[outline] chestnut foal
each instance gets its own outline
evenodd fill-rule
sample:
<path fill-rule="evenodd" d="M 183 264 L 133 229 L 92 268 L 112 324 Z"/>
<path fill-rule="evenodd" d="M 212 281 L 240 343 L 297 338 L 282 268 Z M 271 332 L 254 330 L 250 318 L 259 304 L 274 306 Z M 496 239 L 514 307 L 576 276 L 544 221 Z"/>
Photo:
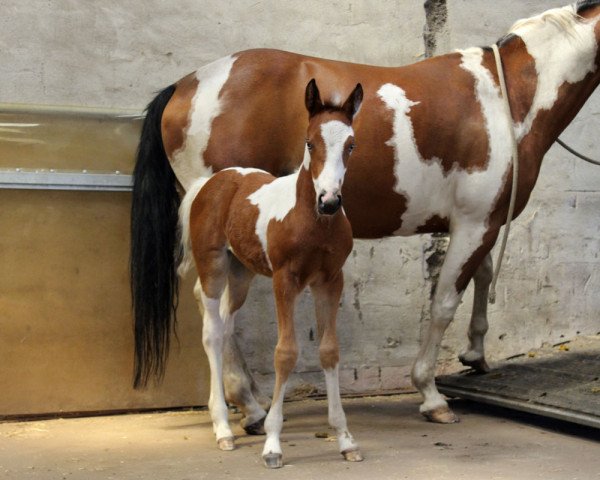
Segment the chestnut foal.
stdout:
<path fill-rule="evenodd" d="M 278 339 L 274 359 L 276 377 L 272 405 L 265 422 L 266 440 L 262 455 L 267 468 L 282 467 L 282 451 L 279 439 L 283 421 L 282 408 L 287 380 L 296 363 L 298 352 L 294 330 L 294 307 L 298 295 L 308 284 L 315 300 L 320 359 L 325 375 L 329 405 L 329 423 L 336 429 L 340 451 L 349 462 L 363 460 L 359 448 L 348 430 L 340 399 L 338 375 L 339 349 L 336 334 L 336 317 L 343 286 L 342 267 L 353 246 L 351 227 L 341 207 L 341 189 L 348 159 L 354 147 L 353 118 L 362 101 L 362 88 L 359 83 L 342 106 L 323 105 L 314 78 L 306 87 L 305 102 L 309 117 L 304 163 L 293 175 L 277 178 L 262 170 L 237 168 L 224 169 L 211 177 L 198 180 L 185 195 L 180 210 L 184 256 L 183 271 L 193 255 L 199 277 L 194 290 L 203 318 L 203 344 L 209 360 L 211 374 L 209 408 L 218 445 L 223 450 L 234 449 L 234 437 L 228 423 L 222 374 L 224 340 L 233 332 L 236 314 L 244 303 L 252 278 L 256 273 L 272 277 L 278 321 Z"/>

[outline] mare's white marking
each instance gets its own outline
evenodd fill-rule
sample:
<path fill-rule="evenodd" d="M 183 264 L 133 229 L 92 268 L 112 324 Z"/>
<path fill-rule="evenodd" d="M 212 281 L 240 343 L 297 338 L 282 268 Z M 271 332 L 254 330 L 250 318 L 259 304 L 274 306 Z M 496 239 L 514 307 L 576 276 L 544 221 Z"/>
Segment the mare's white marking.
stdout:
<path fill-rule="evenodd" d="M 539 111 L 551 109 L 557 99 L 560 86 L 567 82 L 573 84 L 583 80 L 587 74 L 596 70 L 595 60 L 597 52 L 597 44 L 594 31 L 597 21 L 585 21 L 576 16 L 573 5 L 561 8 L 553 9 L 535 17 L 517 22 L 509 31 L 524 40 L 528 52 L 534 59 L 538 77 L 536 90 L 531 108 L 523 122 L 516 125 L 516 137 L 518 141 L 528 134 Z"/>
<path fill-rule="evenodd" d="M 395 235 L 410 235 L 429 218 L 435 215 L 450 219 L 452 224 L 462 218 L 484 226 L 494 201 L 504 183 L 504 179 L 510 165 L 511 151 L 509 132 L 509 122 L 504 113 L 500 94 L 489 71 L 482 66 L 483 51 L 478 47 L 458 52 L 462 55 L 461 68 L 471 73 L 475 79 L 475 95 L 481 106 L 489 143 L 488 162 L 485 170 L 470 173 L 455 166 L 445 176 L 439 158 L 423 159 L 416 146 L 413 127 L 408 113 L 420 104 L 407 98 L 403 89 L 393 84 L 385 84 L 378 90 L 378 95 L 390 109 L 394 111 L 393 137 L 386 143 L 394 148 L 395 156 L 394 174 L 395 181 L 394 191 L 407 197 L 407 209 L 402 218 L 402 225 Z"/>
<path fill-rule="evenodd" d="M 239 167 L 231 167 L 221 170 L 222 171 L 235 171 L 241 175 L 245 176 L 246 175 L 253 173 L 269 173 L 264 170 L 256 168 L 249 167 L 245 168 Z"/>
<path fill-rule="evenodd" d="M 343 162 L 343 150 L 347 139 L 354 135 L 352 127 L 338 120 L 332 120 L 321 125 L 321 135 L 325 144 L 326 156 L 323 169 L 317 178 L 313 179 L 317 196 L 324 192 L 336 194 L 341 188 L 346 169 Z"/>
<path fill-rule="evenodd" d="M 192 184 L 187 191 L 179 207 L 179 226 L 181 233 L 180 241 L 183 251 L 183 257 L 180 265 L 177 270 L 178 275 L 182 277 L 187 273 L 192 266 L 193 262 L 190 234 L 190 217 L 192 204 L 199 192 L 209 179 L 206 177 L 201 177 Z"/>
<path fill-rule="evenodd" d="M 269 223 L 273 219 L 281 222 L 289 212 L 296 205 L 296 184 L 299 172 L 283 177 L 277 178 L 270 183 L 264 185 L 247 197 L 249 201 L 259 209 L 259 214 L 256 223 L 255 232 L 259 239 L 269 266 L 272 270 L 272 265 L 268 255 L 267 231 Z"/>
<path fill-rule="evenodd" d="M 236 57 L 226 56 L 197 70 L 196 77 L 199 82 L 198 87 L 191 104 L 188 129 L 186 133 L 186 140 L 182 148 L 173 154 L 172 167 L 183 188 L 187 190 L 195 179 L 199 177 L 208 177 L 213 173 L 211 166 L 206 166 L 203 160 L 203 155 L 207 146 L 211 131 L 212 121 L 222 112 L 223 100 L 218 98 L 222 88 L 228 78 Z"/>

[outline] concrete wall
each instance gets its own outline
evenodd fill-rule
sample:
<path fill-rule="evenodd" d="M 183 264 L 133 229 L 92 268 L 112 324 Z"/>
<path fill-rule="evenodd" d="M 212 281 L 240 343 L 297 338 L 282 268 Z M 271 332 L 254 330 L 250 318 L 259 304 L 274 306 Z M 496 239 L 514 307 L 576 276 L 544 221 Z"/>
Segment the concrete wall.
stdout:
<path fill-rule="evenodd" d="M 339 59 L 383 65 L 412 63 L 424 56 L 423 28 L 426 22 L 424 3 L 416 0 L 246 1 L 152 0 L 142 3 L 114 1 L 86 2 L 75 0 L 33 1 L 4 0 L 0 28 L 0 101 L 53 104 L 67 104 L 142 109 L 156 91 L 199 66 L 221 56 L 244 48 L 268 46 Z M 529 206 L 513 227 L 498 289 L 498 302 L 490 308 L 490 329 L 487 346 L 493 360 L 583 333 L 597 333 L 600 329 L 597 317 L 600 310 L 598 256 L 599 248 L 600 170 L 572 157 L 556 147 L 549 151 Z M 347 284 L 338 323 L 342 346 L 342 382 L 345 391 L 365 391 L 397 388 L 408 385 L 408 373 L 428 320 L 430 276 L 424 257 L 433 250 L 429 236 L 357 242 L 346 268 Z M 562 4 L 545 0 L 447 0 L 447 26 L 438 34 L 437 53 L 474 45 L 488 45 L 507 31 L 513 21 Z M 276 337 L 273 305 L 268 281 L 256 281 L 245 315 L 237 326 L 252 370 L 269 382 L 272 378 L 271 358 Z M 297 328 L 303 350 L 298 367 L 297 392 L 319 388 L 320 381 L 311 302 L 307 293 L 299 305 Z M 592 99 L 562 138 L 593 156 L 597 151 L 599 101 Z M 441 368 L 454 368 L 454 359 L 464 343 L 471 302 L 470 288 L 443 345 Z"/>

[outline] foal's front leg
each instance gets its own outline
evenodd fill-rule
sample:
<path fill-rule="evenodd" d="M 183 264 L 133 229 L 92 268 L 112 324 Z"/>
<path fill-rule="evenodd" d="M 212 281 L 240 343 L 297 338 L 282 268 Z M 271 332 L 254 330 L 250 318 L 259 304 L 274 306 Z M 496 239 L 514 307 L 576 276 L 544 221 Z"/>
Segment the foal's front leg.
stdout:
<path fill-rule="evenodd" d="M 294 276 L 286 270 L 275 271 L 273 277 L 273 283 L 277 313 L 278 325 L 278 341 L 275 351 L 274 359 L 276 378 L 271 407 L 264 423 L 265 431 L 267 436 L 262 455 L 266 468 L 279 468 L 283 466 L 280 438 L 283 420 L 283 403 L 287 381 L 296 363 L 298 355 L 298 350 L 295 337 L 293 313 L 297 297 L 302 288 L 295 280 Z"/>
<path fill-rule="evenodd" d="M 328 419 L 330 424 L 336 431 L 340 453 L 349 461 L 362 461 L 363 458 L 358 445 L 349 431 L 347 427 L 346 417 L 342 406 L 339 385 L 339 346 L 336 333 L 336 318 L 343 287 L 343 274 L 341 271 L 331 282 L 310 285 L 314 297 L 318 331 L 320 339 L 319 351 L 321 364 L 325 374 L 328 402 Z"/>

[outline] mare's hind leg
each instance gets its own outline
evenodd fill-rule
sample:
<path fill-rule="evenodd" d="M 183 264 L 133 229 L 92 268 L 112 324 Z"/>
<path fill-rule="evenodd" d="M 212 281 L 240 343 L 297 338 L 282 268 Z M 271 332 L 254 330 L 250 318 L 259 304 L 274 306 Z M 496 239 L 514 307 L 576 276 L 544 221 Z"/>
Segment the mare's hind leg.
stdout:
<path fill-rule="evenodd" d="M 253 394 L 253 387 L 258 390 L 250 375 L 243 359 L 241 365 L 236 362 L 236 356 L 242 358 L 235 337 L 234 331 L 235 317 L 245 301 L 254 273 L 249 270 L 234 256 L 230 253 L 230 264 L 226 294 L 224 295 L 221 310 L 223 318 L 230 318 L 226 325 L 230 326 L 225 332 L 223 358 L 223 379 L 226 399 L 228 403 L 237 405 L 242 412 L 243 417 L 240 423 L 248 434 L 264 434 L 264 420 L 266 416 L 266 411 Z M 267 397 L 267 406 L 270 401 Z"/>
<path fill-rule="evenodd" d="M 362 461 L 363 458 L 358 445 L 347 427 L 346 417 L 342 406 L 339 387 L 339 346 L 336 333 L 336 318 L 343 286 L 343 274 L 341 271 L 335 279 L 327 283 L 310 285 L 314 297 L 317 322 L 317 328 L 320 340 L 319 352 L 321 364 L 325 374 L 328 402 L 328 419 L 330 424 L 336 431 L 340 453 L 349 461 Z"/>
<path fill-rule="evenodd" d="M 484 344 L 484 338 L 488 328 L 487 311 L 489 288 L 493 274 L 493 265 L 491 255 L 492 254 L 488 253 L 477 270 L 474 276 L 474 297 L 472 314 L 468 332 L 469 344 L 466 351 L 459 355 L 459 359 L 463 365 L 471 367 L 476 371 L 480 373 L 487 373 L 490 369 L 485 359 Z"/>
<path fill-rule="evenodd" d="M 467 223 L 464 227 L 458 224 L 454 228 L 449 247 L 441 270 L 439 279 L 431 306 L 431 322 L 428 333 L 422 345 L 412 370 L 412 377 L 414 385 L 424 397 L 424 401 L 420 408 L 421 413 L 429 420 L 440 423 L 453 423 L 459 420 L 450 409 L 445 399 L 440 395 L 435 384 L 435 368 L 443 335 L 454 315 L 466 286 L 472 277 L 477 267 L 491 248 L 499 231 L 486 232 L 483 225 L 471 225 Z"/>
<path fill-rule="evenodd" d="M 223 343 L 226 328 L 231 328 L 221 316 L 220 311 L 221 296 L 225 290 L 229 259 L 228 261 L 226 250 L 212 251 L 207 255 L 203 256 L 198 264 L 200 277 L 203 281 L 198 280 L 194 289 L 194 293 L 203 314 L 203 345 L 208 358 L 210 369 L 210 387 L 209 408 L 213 424 L 213 428 L 219 448 L 223 450 L 234 450 L 234 437 L 228 422 L 228 409 L 225 401 L 222 377 Z M 225 319 L 231 322 L 231 317 Z"/>

